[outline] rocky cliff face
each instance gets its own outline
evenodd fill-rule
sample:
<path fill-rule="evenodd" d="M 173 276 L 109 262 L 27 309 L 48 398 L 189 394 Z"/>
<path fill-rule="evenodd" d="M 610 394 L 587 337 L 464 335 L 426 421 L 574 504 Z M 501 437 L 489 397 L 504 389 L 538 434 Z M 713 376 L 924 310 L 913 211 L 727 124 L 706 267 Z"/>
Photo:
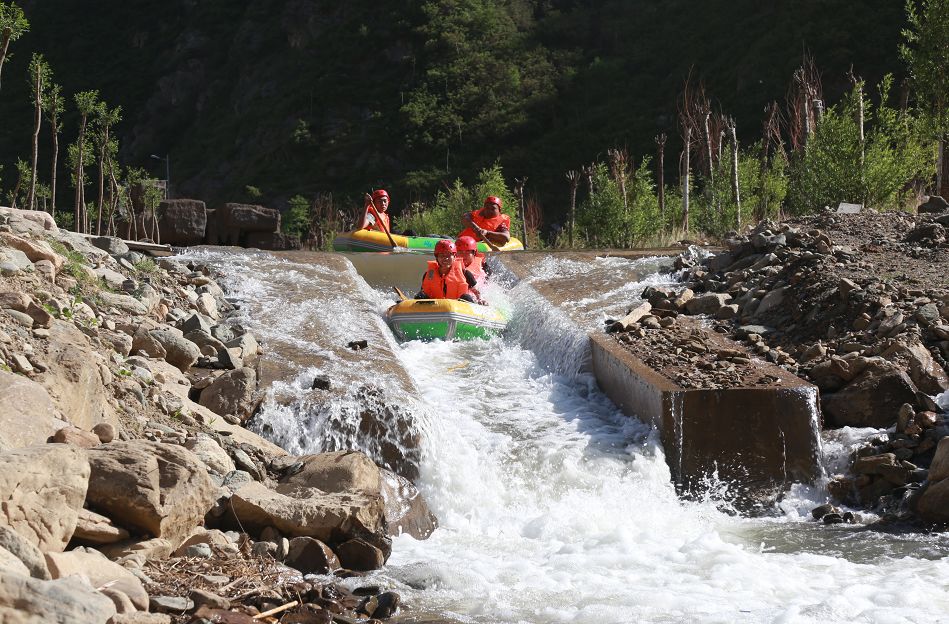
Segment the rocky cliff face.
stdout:
<path fill-rule="evenodd" d="M 263 346 L 227 316 L 234 308 L 205 266 L 146 258 L 112 237 L 89 238 L 59 230 L 46 213 L 0 209 L 0 437 L 0 620 L 9 621 L 125 622 L 142 612 L 179 613 L 198 611 L 206 617 L 238 617 L 237 610 L 247 617 L 302 597 L 301 614 L 355 613 L 385 618 L 398 608 L 398 595 L 385 593 L 362 599 L 333 584 L 303 586 L 301 574 L 373 570 L 383 565 L 391 552 L 390 534 L 404 530 L 423 540 L 435 527 L 435 520 L 411 482 L 380 468 L 361 452 L 341 452 L 295 457 L 240 426 L 252 415 L 259 400 L 257 366 Z M 170 622 L 169 617 L 158 615 L 146 621 Z"/>

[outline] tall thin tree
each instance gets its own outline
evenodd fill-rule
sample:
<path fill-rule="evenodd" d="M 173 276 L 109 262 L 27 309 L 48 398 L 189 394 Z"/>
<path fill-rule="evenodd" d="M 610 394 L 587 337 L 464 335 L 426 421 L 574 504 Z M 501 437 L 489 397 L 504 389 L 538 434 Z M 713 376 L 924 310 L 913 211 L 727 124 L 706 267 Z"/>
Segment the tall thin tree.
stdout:
<path fill-rule="evenodd" d="M 97 235 L 101 235 L 104 209 L 104 187 L 107 153 L 111 144 L 110 133 L 112 126 L 121 121 L 121 106 L 111 109 L 103 102 L 95 110 L 96 139 L 98 151 L 98 189 L 97 212 L 97 224 L 96 231 Z"/>
<path fill-rule="evenodd" d="M 56 212 L 57 190 L 57 176 L 59 149 L 59 135 L 62 130 L 62 121 L 61 116 L 64 111 L 65 101 L 61 93 L 61 86 L 57 84 L 52 84 L 44 101 L 46 108 L 47 118 L 51 133 L 52 143 L 51 184 L 50 197 L 51 195 L 50 212 L 55 219 Z"/>
<path fill-rule="evenodd" d="M 80 92 L 75 95 L 75 101 L 80 117 L 80 127 L 76 144 L 77 150 L 74 174 L 76 190 L 74 212 L 75 223 L 74 228 L 76 232 L 88 232 L 88 213 L 86 208 L 84 191 L 85 181 L 85 158 L 88 148 L 86 132 L 89 117 L 95 110 L 98 105 L 98 90 Z"/>
<path fill-rule="evenodd" d="M 739 154 L 736 130 L 736 124 L 734 118 L 730 117 L 726 121 L 726 126 L 730 142 L 731 150 L 731 183 L 733 200 L 736 206 L 736 230 L 740 230 L 742 221 L 741 212 L 741 204 L 739 180 Z"/>
<path fill-rule="evenodd" d="M 667 137 L 665 133 L 661 133 L 655 137 L 658 152 L 657 157 L 658 200 L 659 204 L 660 215 L 664 215 L 665 211 L 664 176 L 664 154 Z"/>
<path fill-rule="evenodd" d="M 34 130 L 32 139 L 31 170 L 30 184 L 25 207 L 30 210 L 36 210 L 36 190 L 38 166 L 39 144 L 39 136 L 42 123 L 42 116 L 44 95 L 50 72 L 49 67 L 41 54 L 34 53 L 29 67 L 30 81 L 33 90 L 34 104 Z"/>
<path fill-rule="evenodd" d="M 568 246 L 573 249 L 574 241 L 574 237 L 576 206 L 576 201 L 577 191 L 580 180 L 580 173 L 576 170 L 570 170 L 566 172 L 565 176 L 568 181 L 570 189 L 570 203 L 568 221 Z"/>

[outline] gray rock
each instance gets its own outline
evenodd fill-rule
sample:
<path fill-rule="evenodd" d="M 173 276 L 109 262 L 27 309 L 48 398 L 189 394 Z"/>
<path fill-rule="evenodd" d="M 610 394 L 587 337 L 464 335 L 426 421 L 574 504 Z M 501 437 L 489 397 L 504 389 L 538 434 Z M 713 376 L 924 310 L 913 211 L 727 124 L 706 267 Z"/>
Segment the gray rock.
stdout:
<path fill-rule="evenodd" d="M 256 464 L 245 451 L 239 448 L 232 448 L 230 453 L 236 466 L 241 470 L 246 472 L 258 481 L 262 480 L 263 474 Z"/>
<path fill-rule="evenodd" d="M 284 560 L 285 564 L 305 574 L 311 573 L 318 574 L 328 574 L 340 568 L 340 561 L 330 548 L 322 542 L 312 537 L 296 537 L 289 541 L 289 548 Z"/>
<path fill-rule="evenodd" d="M 149 596 L 149 608 L 153 611 L 161 613 L 175 613 L 182 614 L 194 608 L 194 602 L 188 598 L 169 596 Z"/>
<path fill-rule="evenodd" d="M 9 277 L 15 275 L 20 272 L 20 268 L 15 264 L 11 262 L 5 261 L 7 262 L 0 262 L 0 275 Z"/>
<path fill-rule="evenodd" d="M 19 559 L 26 567 L 32 577 L 43 580 L 50 580 L 51 576 L 43 553 L 32 543 L 12 528 L 4 524 L 0 524 L 0 546 Z"/>
<path fill-rule="evenodd" d="M 949 212 L 949 202 L 939 195 L 935 195 L 929 197 L 926 201 L 917 207 L 917 212 L 921 214 L 927 213 L 934 214 Z"/>
<path fill-rule="evenodd" d="M 110 620 L 116 613 L 115 605 L 109 598 L 98 592 L 86 581 L 77 576 L 56 580 L 41 580 L 10 573 L 3 575 L 3 581 L 0 585 L 0 621 L 11 624 L 27 623 L 32 624 L 46 623 L 55 624 L 101 624 Z"/>
<path fill-rule="evenodd" d="M 713 315 L 723 306 L 732 299 L 731 295 L 723 293 L 708 293 L 696 297 L 690 300 L 686 304 L 686 309 L 689 314 L 700 314 Z"/>
<path fill-rule="evenodd" d="M 185 557 L 209 559 L 211 558 L 213 554 L 210 545 L 206 543 L 202 543 L 198 544 L 194 544 L 187 547 L 184 554 Z"/>
<path fill-rule="evenodd" d="M 94 237 L 89 239 L 89 242 L 96 247 L 105 251 L 114 256 L 127 254 L 129 249 L 125 242 L 120 238 L 104 236 Z"/>
<path fill-rule="evenodd" d="M 196 331 L 201 331 L 209 335 L 210 335 L 213 322 L 208 318 L 201 314 L 196 312 L 193 312 L 180 322 L 179 327 L 185 335 L 186 334 Z"/>
<path fill-rule="evenodd" d="M 183 372 L 188 371 L 201 355 L 199 348 L 192 342 L 184 337 L 179 330 L 169 328 L 150 330 L 149 335 L 163 347 L 166 352 L 164 359 Z"/>

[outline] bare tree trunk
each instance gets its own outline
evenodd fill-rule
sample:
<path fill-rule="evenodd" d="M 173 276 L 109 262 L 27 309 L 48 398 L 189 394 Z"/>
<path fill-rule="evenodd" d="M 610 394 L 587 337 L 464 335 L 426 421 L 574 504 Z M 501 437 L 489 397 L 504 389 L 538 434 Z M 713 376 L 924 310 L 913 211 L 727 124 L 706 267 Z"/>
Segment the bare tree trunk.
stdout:
<path fill-rule="evenodd" d="M 766 186 L 769 158 L 771 135 L 770 131 L 771 127 L 771 114 L 763 123 L 762 140 L 762 145 L 759 160 L 759 202 L 755 219 L 758 223 L 766 217 L 768 210 L 768 195 Z"/>
<path fill-rule="evenodd" d="M 51 121 L 53 147 L 53 151 L 51 173 L 51 214 L 55 219 L 56 209 L 57 183 L 58 151 L 58 123 L 57 116 L 55 112 L 55 106 L 54 104 Z"/>
<path fill-rule="evenodd" d="M 5 27 L 0 35 L 0 73 L 2 73 L 2 69 L 7 53 L 12 34 L 12 27 Z"/>
<path fill-rule="evenodd" d="M 945 171 L 946 159 L 946 144 L 945 137 L 944 135 L 939 138 L 938 145 L 937 170 L 936 181 L 936 194 L 945 197 L 947 196 L 946 189 L 943 188 L 946 181 Z"/>
<path fill-rule="evenodd" d="M 738 158 L 739 156 L 736 131 L 736 124 L 734 119 L 730 118 L 727 125 L 732 151 L 731 149 L 732 161 L 731 165 L 732 189 L 733 199 L 736 205 L 736 231 L 740 231 L 742 221 L 741 216 L 741 204 L 740 195 Z"/>
<path fill-rule="evenodd" d="M 22 175 L 18 175 L 17 181 L 13 189 L 11 197 L 11 208 L 17 208 L 17 199 L 18 193 L 22 184 Z"/>
<path fill-rule="evenodd" d="M 654 138 L 658 148 L 658 196 L 660 215 L 664 215 L 665 207 L 664 184 L 664 150 L 667 136 L 663 133 Z"/>
<path fill-rule="evenodd" d="M 682 222 L 684 231 L 688 233 L 689 227 L 689 197 L 690 185 L 689 181 L 690 167 L 690 155 L 691 133 L 691 127 L 686 127 L 686 132 L 683 156 L 684 164 L 684 170 L 682 179 L 683 187 L 683 209 Z"/>
<path fill-rule="evenodd" d="M 109 138 L 109 130 L 107 125 L 104 129 L 103 141 L 100 147 L 98 167 L 98 180 L 97 225 L 96 232 L 98 236 L 102 236 L 102 229 L 104 202 L 104 171 L 106 151 Z"/>
<path fill-rule="evenodd" d="M 626 174 L 628 167 L 628 156 L 624 150 L 614 149 L 607 150 L 612 172 L 615 180 L 620 189 L 624 206 L 624 214 L 628 214 L 628 203 L 626 185 Z"/>
<path fill-rule="evenodd" d="M 36 184 L 38 169 L 38 153 L 39 137 L 42 120 L 42 70 L 37 66 L 36 74 L 34 78 L 34 103 L 35 107 L 34 124 L 34 130 L 32 143 L 31 166 L 31 175 L 30 184 L 25 207 L 30 210 L 36 210 Z"/>
<path fill-rule="evenodd" d="M 522 242 L 524 249 L 527 249 L 527 235 L 528 237 L 527 223 L 525 210 L 524 189 L 527 179 L 526 177 L 519 180 L 515 179 L 515 192 L 518 198 L 519 208 L 519 217 L 521 221 L 523 241 Z"/>
<path fill-rule="evenodd" d="M 580 177 L 579 172 L 575 170 L 570 170 L 565 174 L 570 186 L 570 205 L 568 219 L 568 245 L 572 250 L 574 243 L 575 216 L 576 202 L 576 198 Z"/>
<path fill-rule="evenodd" d="M 710 119 L 711 115 L 710 111 L 706 111 L 704 118 L 704 133 L 706 148 L 706 155 L 708 167 L 708 179 L 705 188 L 708 204 L 711 209 L 712 205 L 714 188 L 714 167 L 712 155 L 712 146 L 710 130 Z"/>
<path fill-rule="evenodd" d="M 83 169 L 84 147 L 84 136 L 86 125 L 86 115 L 82 115 L 77 144 L 78 153 L 75 171 L 75 181 L 76 187 L 74 213 L 74 228 L 77 233 L 84 232 L 84 211 L 83 181 L 84 173 Z"/>

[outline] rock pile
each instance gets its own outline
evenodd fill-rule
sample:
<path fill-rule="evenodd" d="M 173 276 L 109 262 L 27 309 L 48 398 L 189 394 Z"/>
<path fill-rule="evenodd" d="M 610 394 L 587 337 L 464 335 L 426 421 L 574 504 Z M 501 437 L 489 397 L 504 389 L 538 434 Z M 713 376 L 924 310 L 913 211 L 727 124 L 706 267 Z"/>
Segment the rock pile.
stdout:
<path fill-rule="evenodd" d="M 0 214 L 0 395 L 5 399 L 0 422 L 0 620 L 14 622 L 98 622 L 251 621 L 253 616 L 276 608 L 286 621 L 329 621 L 335 616 L 389 617 L 398 606 L 398 596 L 369 586 L 359 595 L 313 575 L 354 576 L 382 566 L 391 552 L 391 536 L 405 531 L 423 540 L 435 528 L 435 520 L 411 482 L 380 468 L 360 452 L 340 452 L 295 457 L 239 426 L 253 413 L 258 399 L 256 364 L 262 349 L 255 337 L 227 318 L 234 308 L 205 266 L 163 259 L 156 262 L 128 250 L 119 239 L 87 238 L 59 230 L 39 213 L 1 209 Z"/>
<path fill-rule="evenodd" d="M 935 447 L 948 431 L 931 396 L 949 390 L 949 285 L 945 279 L 949 260 L 949 241 L 946 236 L 949 214 L 825 214 L 780 224 L 763 223 L 745 235 L 732 234 L 726 241 L 726 250 L 697 264 L 684 255 L 676 260 L 697 303 L 678 312 L 709 315 L 715 328 L 747 343 L 757 354 L 814 383 L 819 388 L 826 427 L 896 427 L 890 441 L 862 449 L 853 468 L 857 476 L 835 490 L 841 495 L 852 484 L 857 490 L 846 498 L 883 510 L 894 508 L 890 497 L 900 498 L 901 489 L 923 492 L 932 485 L 925 473 Z"/>

